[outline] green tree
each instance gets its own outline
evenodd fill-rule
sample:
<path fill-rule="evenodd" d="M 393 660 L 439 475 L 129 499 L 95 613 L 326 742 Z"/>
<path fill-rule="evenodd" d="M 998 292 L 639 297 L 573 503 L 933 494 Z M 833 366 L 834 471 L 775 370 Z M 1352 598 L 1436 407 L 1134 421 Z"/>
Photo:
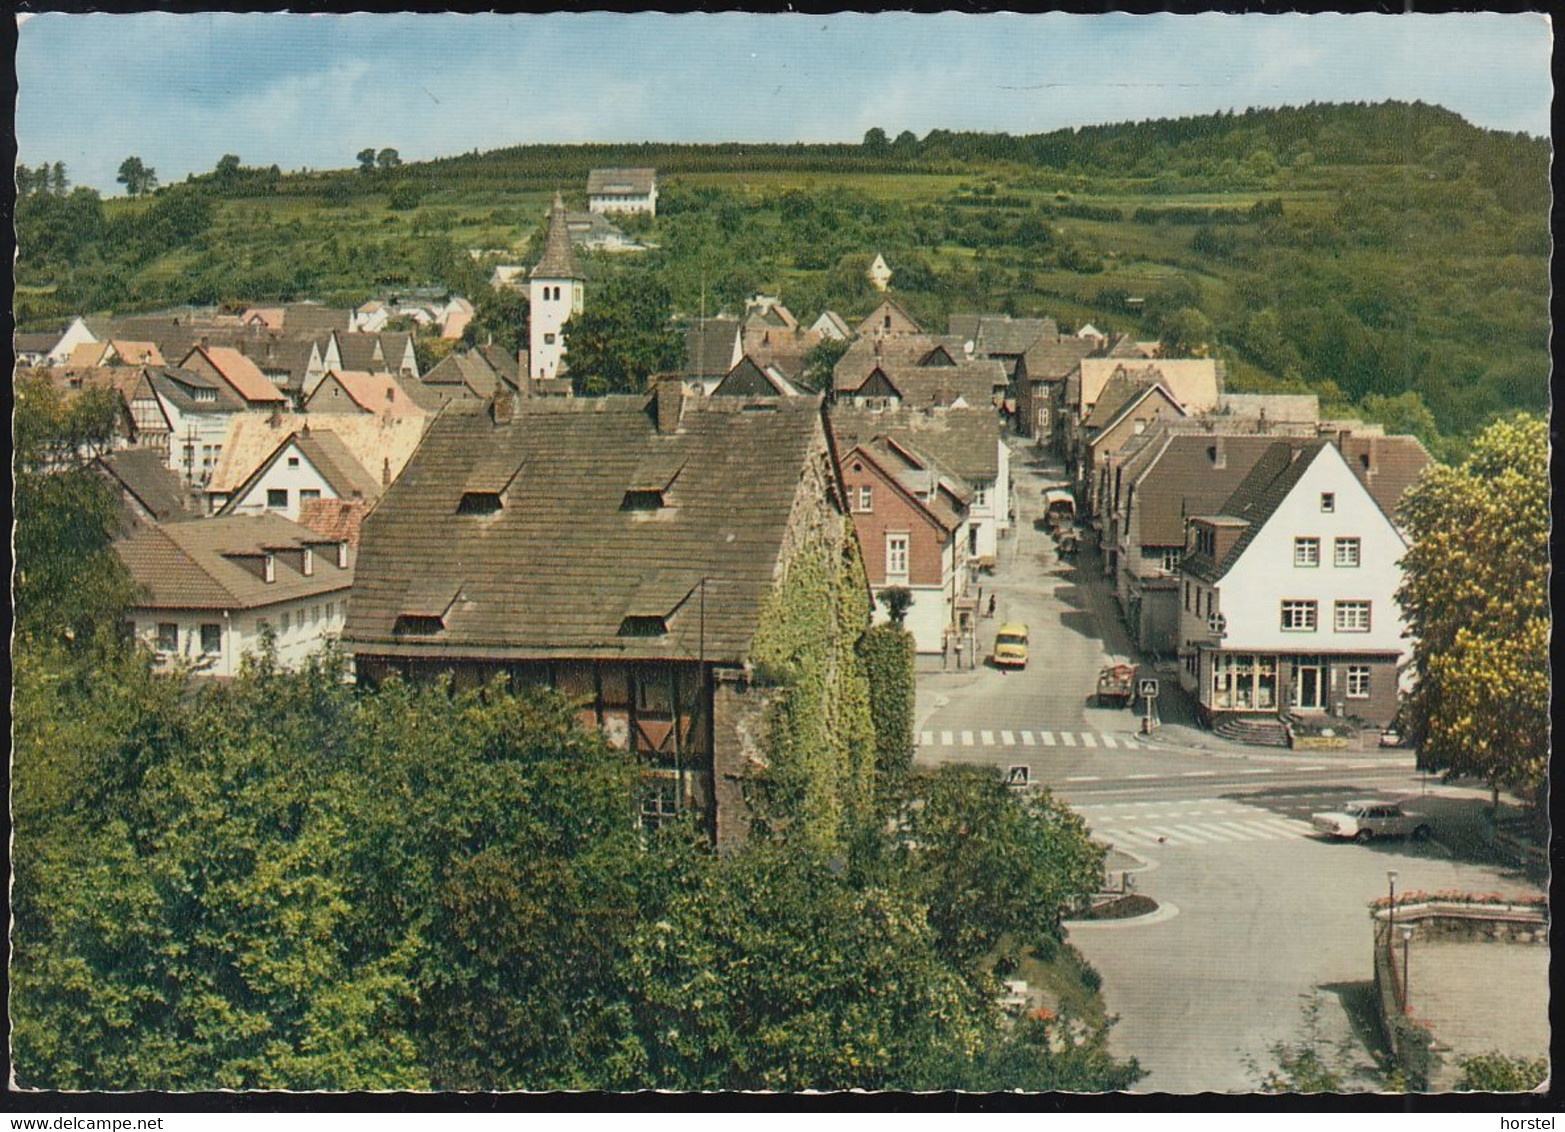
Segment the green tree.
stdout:
<path fill-rule="evenodd" d="M 19 198 L 28 196 L 34 190 L 34 178 L 33 171 L 24 164 L 19 162 L 16 166 L 15 182 Z"/>
<path fill-rule="evenodd" d="M 642 391 L 651 375 L 676 368 L 683 358 L 683 343 L 671 320 L 671 299 L 667 289 L 656 277 L 640 272 L 617 276 L 593 293 L 582 312 L 573 316 L 563 328 L 570 377 L 578 395 Z"/>
<path fill-rule="evenodd" d="M 118 170 L 117 182 L 125 185 L 127 195 L 134 197 L 149 193 L 157 186 L 157 177 L 154 169 L 145 165 L 139 157 L 131 156 L 124 160 Z"/>
<path fill-rule="evenodd" d="M 469 296 L 475 307 L 475 314 L 464 331 L 463 340 L 466 345 L 473 346 L 491 343 L 498 345 L 513 353 L 528 347 L 528 331 L 530 312 L 529 298 L 524 290 L 511 287 L 493 287 L 485 283 L 483 287 Z"/>
<path fill-rule="evenodd" d="M 1164 355 L 1172 357 L 1191 356 L 1206 356 L 1210 351 L 1214 342 L 1216 331 L 1210 319 L 1198 309 L 1186 307 L 1174 312 L 1160 321 L 1159 334 Z"/>
<path fill-rule="evenodd" d="M 1275 1063 L 1263 1073 L 1254 1062 L 1250 1063 L 1251 1072 L 1260 1078 L 1259 1091 L 1263 1093 L 1339 1093 L 1347 1091 L 1354 1071 L 1350 1061 L 1351 1039 L 1331 1040 L 1324 1033 L 1321 1017 L 1323 1002 L 1318 994 L 1301 995 L 1301 1035 L 1296 1041 L 1275 1043 L 1269 1048 Z"/>
<path fill-rule="evenodd" d="M 1539 792 L 1546 777 L 1550 725 L 1549 490 L 1548 431 L 1539 419 L 1524 415 L 1492 424 L 1475 440 L 1469 458 L 1458 468 L 1435 466 L 1405 495 L 1400 514 L 1411 540 L 1398 597 L 1414 643 L 1415 686 L 1405 708 L 1423 768 L 1484 779 L 1491 788 L 1496 808 L 1501 786 Z"/>
<path fill-rule="evenodd" d="M 866 131 L 861 145 L 869 154 L 880 155 L 886 153 L 890 145 L 886 132 L 881 127 L 873 127 Z"/>
<path fill-rule="evenodd" d="M 852 343 L 848 340 L 824 338 L 805 355 L 800 378 L 815 390 L 828 391 L 833 390 L 835 366 Z"/>
<path fill-rule="evenodd" d="M 64 163 L 57 160 L 53 165 L 50 186 L 49 190 L 54 197 L 65 197 L 70 189 L 70 183 Z"/>
<path fill-rule="evenodd" d="M 376 150 L 372 147 L 366 147 L 357 153 L 356 158 L 359 164 L 359 172 L 372 172 L 376 165 Z"/>
<path fill-rule="evenodd" d="M 26 376 L 17 381 L 14 413 L 15 523 L 13 535 L 16 560 L 13 595 L 18 637 L 71 641 L 82 647 L 96 637 L 114 632 L 131 594 L 130 579 L 110 546 L 119 514 L 119 499 L 89 462 L 107 449 L 124 410 L 118 392 L 108 387 L 91 388 L 65 399 L 45 376 Z"/>
<path fill-rule="evenodd" d="M 241 169 L 241 161 L 238 155 L 231 154 L 224 154 L 218 161 L 214 169 L 214 176 L 219 185 L 230 186 L 238 179 Z"/>
<path fill-rule="evenodd" d="M 403 163 L 397 150 L 389 147 L 380 150 L 376 155 L 375 161 L 377 166 L 382 169 L 395 168 L 400 167 Z"/>
<path fill-rule="evenodd" d="M 1061 941 L 1063 919 L 1103 883 L 1104 850 L 1091 840 L 1081 818 L 1046 792 L 1022 796 L 1013 793 L 990 767 L 947 765 L 912 779 L 907 817 L 911 842 L 918 848 L 903 850 L 926 904 L 940 951 L 962 966 L 971 967 L 1009 940 L 1008 947 L 1047 948 Z"/>

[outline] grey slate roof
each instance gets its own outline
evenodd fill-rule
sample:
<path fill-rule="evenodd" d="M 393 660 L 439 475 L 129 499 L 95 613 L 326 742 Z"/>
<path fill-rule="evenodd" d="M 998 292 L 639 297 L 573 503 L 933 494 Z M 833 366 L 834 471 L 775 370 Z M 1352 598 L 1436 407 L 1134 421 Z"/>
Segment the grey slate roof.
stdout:
<path fill-rule="evenodd" d="M 882 435 L 923 453 L 973 485 L 996 480 L 999 470 L 1000 420 L 987 406 L 916 411 L 900 407 L 878 411 L 838 404 L 830 408 L 828 416 L 840 452 Z"/>
<path fill-rule="evenodd" d="M 515 400 L 512 420 L 496 424 L 486 406 L 457 402 L 431 424 L 418 451 L 363 524 L 358 582 L 343 636 L 362 654 L 430 656 L 692 658 L 734 663 L 746 659 L 764 601 L 771 592 L 795 493 L 808 461 L 827 458 L 819 398 L 687 398 L 677 432 L 658 434 L 645 396 L 595 398 Z M 667 508 L 654 512 L 625 510 L 627 490 L 656 480 L 667 484 Z M 432 610 L 444 616 L 444 630 L 430 635 L 397 634 L 398 617 Z M 502 508 L 493 514 L 458 514 L 458 503 L 469 490 L 502 492 Z M 621 636 L 628 615 L 664 616 L 669 630 L 662 636 Z M 705 578 L 704 633 L 699 608 Z"/>
<path fill-rule="evenodd" d="M 192 509 L 188 494 L 176 474 L 168 468 L 163 454 L 150 448 L 131 448 L 108 453 L 98 458 L 97 464 L 127 496 L 131 497 L 155 520 L 161 522 L 175 522 L 197 518 L 199 513 Z"/>
<path fill-rule="evenodd" d="M 798 395 L 798 388 L 786 380 L 766 371 L 749 356 L 744 356 L 712 391 L 712 396 L 736 396 L 765 397 Z"/>
<path fill-rule="evenodd" d="M 740 320 L 721 318 L 693 320 L 685 329 L 685 373 L 692 377 L 711 377 L 725 375 L 731 367 L 735 348 L 740 332 Z"/>
<path fill-rule="evenodd" d="M 625 193 L 636 195 L 646 195 L 650 193 L 655 182 L 656 170 L 652 168 L 610 168 L 594 169 L 589 172 L 587 191 L 589 195 L 614 195 Z"/>
<path fill-rule="evenodd" d="M 1045 336 L 1035 340 L 1022 354 L 1028 379 L 1035 381 L 1062 380 L 1081 359 L 1092 354 L 1098 344 L 1092 340 L 1067 336 L 1062 338 Z"/>
<path fill-rule="evenodd" d="M 1019 355 L 1040 338 L 1058 336 L 1058 326 L 1052 318 L 1027 318 L 1021 319 L 987 316 L 980 319 L 977 327 L 976 352 L 988 356 Z"/>
<path fill-rule="evenodd" d="M 331 541 L 274 513 L 250 516 L 215 517 L 165 525 L 145 524 L 113 545 L 142 594 L 135 602 L 137 608 L 225 609 L 253 609 L 288 600 L 344 590 L 353 584 L 353 566 L 339 570 L 335 552 L 316 552 L 311 576 L 303 575 L 285 555 L 276 556 L 274 581 L 270 584 L 226 555 L 260 553 L 266 548 L 288 549 L 312 545 L 321 548 Z"/>
<path fill-rule="evenodd" d="M 238 412 L 246 409 L 248 405 L 227 383 L 213 380 L 176 366 L 144 367 L 144 371 L 157 393 L 166 398 L 184 413 Z M 215 391 L 215 398 L 211 400 L 198 400 L 192 391 L 198 389 Z"/>
<path fill-rule="evenodd" d="M 1274 440 L 1220 508 L 1220 517 L 1241 520 L 1247 524 L 1220 562 L 1202 553 L 1190 553 L 1181 564 L 1185 571 L 1205 581 L 1216 582 L 1229 570 L 1292 490 L 1328 443 L 1316 440 L 1296 444 Z"/>
<path fill-rule="evenodd" d="M 866 395 L 881 395 L 875 387 L 883 373 L 892 393 L 900 398 L 905 407 L 919 409 L 952 405 L 960 396 L 971 408 L 992 406 L 996 389 L 1005 386 L 1003 364 L 994 360 L 960 362 L 955 366 L 906 366 L 880 365 L 857 389 L 845 390 L 839 387 L 839 394 L 850 396 L 861 391 Z"/>
<path fill-rule="evenodd" d="M 530 278 L 560 279 L 574 280 L 583 278 L 577 264 L 570 236 L 566 212 L 560 195 L 556 194 L 550 214 L 543 254 L 539 262 L 530 273 Z"/>

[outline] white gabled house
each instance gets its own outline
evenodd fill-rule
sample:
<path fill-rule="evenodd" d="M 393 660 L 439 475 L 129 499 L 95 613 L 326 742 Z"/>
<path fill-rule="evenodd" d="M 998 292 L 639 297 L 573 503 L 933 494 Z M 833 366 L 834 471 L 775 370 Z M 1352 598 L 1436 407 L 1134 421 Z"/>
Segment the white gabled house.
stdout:
<path fill-rule="evenodd" d="M 382 485 L 356 458 L 334 431 L 312 430 L 307 426 L 290 434 L 238 487 L 225 494 L 210 493 L 213 508 L 220 515 L 274 513 L 296 522 L 300 520 L 302 509 L 312 500 L 361 500 L 372 503 L 380 497 Z"/>
<path fill-rule="evenodd" d="M 1336 446 L 1324 440 L 1300 444 L 1280 441 L 1269 448 L 1216 514 L 1190 518 L 1182 561 L 1180 629 L 1181 685 L 1195 696 L 1201 715 L 1209 720 L 1236 713 L 1276 713 L 1357 718 L 1372 726 L 1387 726 L 1398 712 L 1400 671 L 1412 652 L 1396 597 L 1406 542 Z"/>
<path fill-rule="evenodd" d="M 651 168 L 606 168 L 590 170 L 587 188 L 589 210 L 594 213 L 619 212 L 644 212 L 655 217 L 657 196 L 656 170 Z"/>

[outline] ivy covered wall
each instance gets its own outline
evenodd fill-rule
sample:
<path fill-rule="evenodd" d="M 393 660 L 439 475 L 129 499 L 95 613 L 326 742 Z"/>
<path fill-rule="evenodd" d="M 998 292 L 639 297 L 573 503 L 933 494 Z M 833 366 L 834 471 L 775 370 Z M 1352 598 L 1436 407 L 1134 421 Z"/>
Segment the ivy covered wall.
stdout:
<path fill-rule="evenodd" d="M 888 812 L 899 795 L 912 765 L 915 697 L 915 643 L 912 635 L 899 623 L 887 622 L 872 626 L 860 639 L 857 648 L 868 682 L 876 745 L 875 768 L 875 794 L 882 813 Z"/>
<path fill-rule="evenodd" d="M 851 520 L 839 515 L 801 540 L 765 607 L 750 651 L 758 680 L 779 690 L 768 712 L 764 744 L 767 767 L 752 775 L 748 797 L 755 832 L 804 840 L 827 850 L 841 846 L 851 831 L 874 818 L 876 744 L 869 681 L 856 646 L 869 626 L 871 599 Z"/>

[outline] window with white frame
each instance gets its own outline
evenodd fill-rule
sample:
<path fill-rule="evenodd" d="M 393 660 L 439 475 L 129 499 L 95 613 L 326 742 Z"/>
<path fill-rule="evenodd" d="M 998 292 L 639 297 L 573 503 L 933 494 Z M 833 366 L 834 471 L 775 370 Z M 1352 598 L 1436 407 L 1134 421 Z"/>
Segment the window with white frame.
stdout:
<path fill-rule="evenodd" d="M 1344 567 L 1355 568 L 1361 565 L 1361 540 L 1356 537 L 1336 538 L 1334 545 L 1334 563 L 1336 567 Z"/>
<path fill-rule="evenodd" d="M 1178 547 L 1163 547 L 1161 555 L 1161 569 L 1167 573 L 1173 573 L 1178 570 L 1180 563 L 1182 550 Z"/>
<path fill-rule="evenodd" d="M 1335 509 L 1335 495 L 1331 492 L 1323 492 L 1320 496 L 1320 510 L 1324 513 L 1333 513 Z"/>
<path fill-rule="evenodd" d="M 200 651 L 202 655 L 213 655 L 221 652 L 221 625 L 213 623 L 208 623 L 200 625 Z"/>
<path fill-rule="evenodd" d="M 1320 539 L 1316 537 L 1295 537 L 1294 542 L 1294 567 L 1317 567 L 1320 563 Z"/>
<path fill-rule="evenodd" d="M 156 633 L 156 646 L 158 651 L 164 653 L 174 653 L 178 651 L 178 625 L 174 623 L 158 623 Z"/>
<path fill-rule="evenodd" d="M 1284 600 L 1281 604 L 1281 630 L 1286 631 L 1313 631 L 1317 629 L 1318 621 L 1318 602 L 1311 600 Z"/>
<path fill-rule="evenodd" d="M 1371 602 L 1366 600 L 1336 601 L 1334 609 L 1334 624 L 1337 632 L 1368 632 L 1371 627 Z"/>
<path fill-rule="evenodd" d="M 1352 699 L 1361 699 L 1368 698 L 1370 694 L 1370 665 L 1348 665 L 1346 669 L 1346 697 Z"/>
<path fill-rule="evenodd" d="M 858 510 L 861 512 L 873 512 L 873 486 L 868 484 L 859 486 L 858 491 Z"/>
<path fill-rule="evenodd" d="M 975 489 L 974 502 L 974 507 L 983 507 L 988 505 L 988 494 L 989 490 L 987 486 L 980 486 Z"/>
<path fill-rule="evenodd" d="M 886 574 L 890 577 L 907 577 L 909 564 L 909 534 L 888 534 L 886 538 Z"/>
<path fill-rule="evenodd" d="M 653 831 L 677 818 L 680 810 L 679 783 L 676 778 L 648 778 L 642 780 L 640 785 L 639 818 L 643 830 Z"/>

